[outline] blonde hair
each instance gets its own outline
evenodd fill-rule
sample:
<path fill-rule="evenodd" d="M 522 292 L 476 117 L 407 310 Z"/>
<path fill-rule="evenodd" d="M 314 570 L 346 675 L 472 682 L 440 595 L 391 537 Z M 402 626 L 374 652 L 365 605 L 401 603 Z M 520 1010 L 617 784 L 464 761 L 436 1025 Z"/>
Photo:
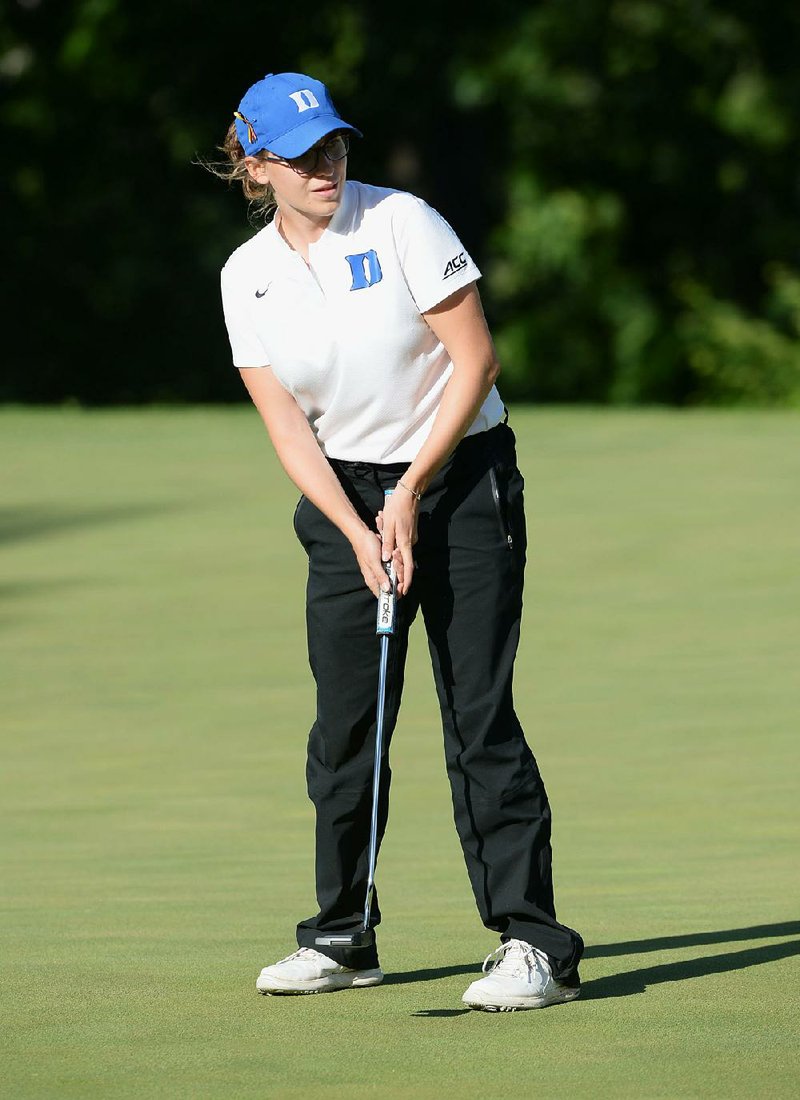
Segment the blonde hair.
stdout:
<path fill-rule="evenodd" d="M 269 220 L 277 205 L 272 187 L 268 184 L 261 184 L 252 178 L 245 163 L 246 155 L 238 139 L 235 121 L 229 127 L 222 144 L 218 148 L 226 159 L 220 162 L 201 160 L 199 163 L 217 177 L 225 180 L 228 184 L 241 183 L 243 193 L 248 202 L 248 220 L 253 224 Z M 258 160 L 266 155 L 265 150 L 254 155 Z"/>

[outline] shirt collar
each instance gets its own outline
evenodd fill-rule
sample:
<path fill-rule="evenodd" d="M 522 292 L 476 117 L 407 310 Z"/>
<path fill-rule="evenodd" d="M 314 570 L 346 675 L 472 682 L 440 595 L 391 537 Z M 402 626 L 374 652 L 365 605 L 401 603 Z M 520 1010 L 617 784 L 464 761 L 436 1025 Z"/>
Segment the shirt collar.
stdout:
<path fill-rule="evenodd" d="M 340 235 L 346 234 L 351 229 L 354 214 L 355 202 L 355 189 L 350 181 L 345 181 L 342 198 L 340 203 L 331 219 L 321 240 L 329 233 Z"/>
<path fill-rule="evenodd" d="M 310 249 L 314 250 L 320 248 L 326 240 L 331 240 L 332 236 L 344 236 L 350 231 L 354 218 L 357 202 L 354 187 L 346 180 L 343 192 L 342 199 L 321 237 L 310 245 Z M 279 231 L 276 223 L 278 217 L 277 212 L 267 227 L 270 243 L 274 254 L 278 260 L 289 261 L 293 262 L 298 255 L 284 239 Z"/>

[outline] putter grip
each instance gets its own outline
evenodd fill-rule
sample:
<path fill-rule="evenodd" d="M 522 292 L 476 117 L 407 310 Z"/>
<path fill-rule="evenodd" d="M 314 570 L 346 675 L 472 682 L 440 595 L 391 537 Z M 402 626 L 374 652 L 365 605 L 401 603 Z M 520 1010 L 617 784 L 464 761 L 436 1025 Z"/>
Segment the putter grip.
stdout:
<path fill-rule="evenodd" d="M 376 631 L 377 635 L 392 635 L 395 631 L 396 607 L 396 577 L 393 563 L 383 563 L 390 581 L 390 590 L 386 592 L 381 591 L 378 600 Z"/>
<path fill-rule="evenodd" d="M 376 634 L 380 636 L 385 635 L 392 635 L 395 631 L 396 605 L 396 577 L 394 561 L 382 563 L 390 582 L 390 590 L 386 592 L 381 591 L 378 600 L 376 628 Z M 387 490 L 385 494 L 386 498 L 392 494 L 392 490 Z"/>

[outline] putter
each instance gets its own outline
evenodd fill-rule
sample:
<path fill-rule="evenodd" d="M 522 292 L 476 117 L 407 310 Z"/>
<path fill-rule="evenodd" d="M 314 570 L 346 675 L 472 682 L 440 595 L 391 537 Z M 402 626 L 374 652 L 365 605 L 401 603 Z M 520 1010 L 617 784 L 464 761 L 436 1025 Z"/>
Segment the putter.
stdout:
<path fill-rule="evenodd" d="M 389 640 L 395 629 L 396 593 L 396 579 L 394 566 L 392 562 L 384 564 L 390 583 L 390 591 L 381 593 L 378 599 L 376 633 L 380 638 L 380 659 L 373 778 L 371 819 L 368 864 L 368 875 L 364 910 L 361 928 L 352 933 L 329 933 L 315 937 L 316 946 L 328 946 L 357 948 L 370 946 L 374 941 L 374 932 L 370 925 L 371 908 L 374 891 L 374 881 L 377 853 L 379 794 Z"/>

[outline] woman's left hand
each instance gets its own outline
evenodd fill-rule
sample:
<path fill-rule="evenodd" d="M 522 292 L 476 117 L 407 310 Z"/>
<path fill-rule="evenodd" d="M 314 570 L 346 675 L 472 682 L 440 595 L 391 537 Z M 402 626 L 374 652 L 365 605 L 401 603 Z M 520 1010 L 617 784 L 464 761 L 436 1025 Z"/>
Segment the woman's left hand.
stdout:
<path fill-rule="evenodd" d="M 379 512 L 376 518 L 376 524 L 383 542 L 382 559 L 386 562 L 394 560 L 397 581 L 397 593 L 400 597 L 408 592 L 412 581 L 414 569 L 413 548 L 417 541 L 417 524 L 418 502 L 412 494 L 399 489 L 387 497 L 383 510 Z"/>

